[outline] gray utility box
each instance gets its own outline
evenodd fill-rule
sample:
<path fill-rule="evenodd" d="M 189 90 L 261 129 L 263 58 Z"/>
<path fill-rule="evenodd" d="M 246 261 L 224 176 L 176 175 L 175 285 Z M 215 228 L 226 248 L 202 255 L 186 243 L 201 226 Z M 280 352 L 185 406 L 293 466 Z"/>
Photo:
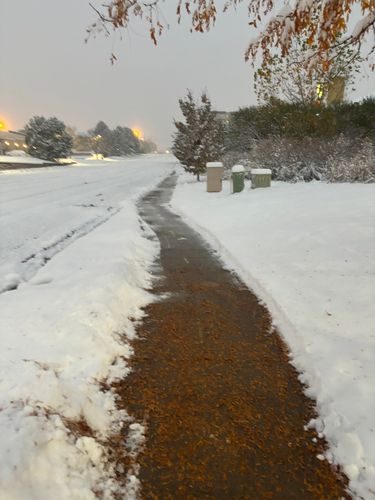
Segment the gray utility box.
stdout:
<path fill-rule="evenodd" d="M 263 188 L 270 187 L 271 185 L 271 170 L 269 169 L 252 169 L 251 172 L 251 185 L 252 189 L 259 188 Z"/>
<path fill-rule="evenodd" d="M 207 170 L 207 192 L 218 192 L 222 191 L 222 180 L 224 169 L 222 162 L 209 162 L 206 164 Z"/>

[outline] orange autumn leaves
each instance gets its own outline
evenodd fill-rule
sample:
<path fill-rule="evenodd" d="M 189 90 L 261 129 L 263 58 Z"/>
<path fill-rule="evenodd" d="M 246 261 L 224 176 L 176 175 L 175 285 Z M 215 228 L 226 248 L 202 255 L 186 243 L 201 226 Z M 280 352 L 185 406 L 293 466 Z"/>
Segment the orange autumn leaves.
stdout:
<path fill-rule="evenodd" d="M 302 35 L 306 37 L 314 52 L 320 60 L 325 59 L 324 54 L 335 49 L 350 46 L 357 49 L 375 25 L 375 0 L 295 0 L 291 6 L 288 2 L 281 9 L 279 3 L 274 0 L 249 0 L 248 5 L 249 25 L 259 29 L 259 35 L 251 41 L 245 53 L 245 59 L 254 61 L 258 53 L 262 54 L 263 65 L 266 65 L 276 48 L 283 56 L 288 53 L 293 39 Z M 114 29 L 128 27 L 133 17 L 142 17 L 149 26 L 149 33 L 154 45 L 166 27 L 160 19 L 160 14 L 163 2 L 159 0 L 144 1 L 140 0 L 111 0 L 105 6 L 105 12 L 100 15 L 99 23 L 106 27 L 111 24 Z M 191 16 L 191 31 L 203 32 L 208 31 L 214 24 L 218 14 L 218 9 L 215 0 L 177 0 L 176 13 L 179 23 L 183 15 Z M 360 11 L 360 20 L 352 31 L 348 31 L 348 26 L 353 14 L 353 10 Z M 224 12 L 245 0 L 227 0 L 221 10 Z M 375 51 L 375 47 L 369 47 L 368 55 Z M 324 64 L 330 64 L 328 59 Z"/>

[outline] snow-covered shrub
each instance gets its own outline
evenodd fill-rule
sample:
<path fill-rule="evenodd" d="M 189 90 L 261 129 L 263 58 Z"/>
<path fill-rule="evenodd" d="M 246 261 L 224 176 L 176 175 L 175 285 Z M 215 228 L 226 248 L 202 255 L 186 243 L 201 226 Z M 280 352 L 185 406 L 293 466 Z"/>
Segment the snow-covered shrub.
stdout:
<path fill-rule="evenodd" d="M 366 183 L 375 182 L 375 144 L 368 140 L 360 141 L 359 147 L 356 148 L 350 153 L 345 156 L 341 152 L 334 155 L 330 155 L 327 160 L 326 180 L 329 182 L 359 182 Z"/>
<path fill-rule="evenodd" d="M 258 167 L 271 169 L 273 179 L 289 182 L 303 181 L 307 182 L 320 179 L 322 175 L 322 170 L 326 153 L 322 151 L 313 144 L 314 139 L 308 138 L 302 141 L 297 139 L 291 138 L 272 137 L 255 141 L 252 151 L 243 153 L 235 152 L 227 152 L 223 159 L 224 167 L 229 170 L 236 162 L 244 165 L 246 170 Z"/>
<path fill-rule="evenodd" d="M 244 175 L 248 176 L 251 169 L 259 166 L 250 158 L 251 153 L 245 152 L 242 153 L 237 151 L 230 151 L 225 153 L 221 160 L 223 162 L 224 170 L 224 178 L 230 178 L 231 174 L 231 169 L 234 165 L 239 164 L 243 165 L 247 174 Z"/>
<path fill-rule="evenodd" d="M 315 180 L 326 180 L 330 182 L 374 182 L 375 172 L 374 143 L 368 139 L 350 138 L 342 135 L 332 138 L 307 137 L 302 139 L 281 137 L 270 137 L 256 141 L 251 151 L 242 153 L 237 151 L 233 152 L 227 152 L 223 158 L 223 162 L 227 172 L 236 163 L 244 164 L 246 171 L 256 167 L 269 168 L 272 172 L 272 179 L 288 182 L 309 182 Z"/>

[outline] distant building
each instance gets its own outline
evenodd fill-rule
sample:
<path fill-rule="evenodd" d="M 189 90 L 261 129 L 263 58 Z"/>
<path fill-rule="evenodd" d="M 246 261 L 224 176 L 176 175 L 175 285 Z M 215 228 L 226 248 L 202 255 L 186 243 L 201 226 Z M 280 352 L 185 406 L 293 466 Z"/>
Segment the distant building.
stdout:
<path fill-rule="evenodd" d="M 221 122 L 225 125 L 229 123 L 232 112 L 220 111 L 213 111 L 214 114 L 216 119 Z"/>
<path fill-rule="evenodd" d="M 25 134 L 20 132 L 8 131 L 4 131 L 0 130 L 0 154 L 4 155 L 9 151 L 16 150 L 20 150 L 27 151 L 27 146 L 25 142 Z"/>
<path fill-rule="evenodd" d="M 346 81 L 346 77 L 337 77 L 329 84 L 328 88 L 327 99 L 327 104 L 329 105 L 342 103 L 344 101 Z"/>

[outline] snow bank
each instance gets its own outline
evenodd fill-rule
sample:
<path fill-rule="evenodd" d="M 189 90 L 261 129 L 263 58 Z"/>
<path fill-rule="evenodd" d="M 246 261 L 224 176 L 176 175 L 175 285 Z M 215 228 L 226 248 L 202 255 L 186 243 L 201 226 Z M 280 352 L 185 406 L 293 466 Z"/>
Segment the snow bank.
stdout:
<path fill-rule="evenodd" d="M 271 189 L 247 190 L 236 196 L 229 195 L 229 183 L 225 182 L 223 193 L 205 193 L 205 183 L 192 183 L 182 174 L 172 201 L 172 208 L 182 214 L 206 237 L 230 268 L 235 269 L 242 278 L 268 306 L 276 325 L 284 336 L 290 348 L 293 363 L 301 373 L 300 380 L 308 386 L 307 393 L 317 401 L 319 419 L 311 424 L 326 436 L 330 446 L 326 459 L 342 465 L 350 480 L 350 486 L 357 495 L 367 499 L 375 499 L 375 399 L 374 394 L 375 372 L 375 286 L 374 282 L 375 266 L 373 255 L 375 244 L 375 186 L 355 184 L 330 185 L 322 183 L 298 184 L 274 183 Z"/>
<path fill-rule="evenodd" d="M 0 155 L 0 163 L 8 163 L 33 164 L 37 164 L 52 163 L 38 158 L 36 158 L 26 154 L 22 155 L 17 156 L 11 155 Z"/>
<path fill-rule="evenodd" d="M 159 245 L 151 230 L 139 219 L 135 203 L 140 194 L 151 188 L 171 170 L 165 162 L 139 161 L 138 163 L 122 161 L 115 166 L 39 171 L 32 175 L 2 175 L 2 271 L 8 274 L 13 268 L 14 290 L 4 290 L 0 297 L 0 349 L 2 360 L 0 367 L 0 495 L 3 500 L 33 498 L 41 500 L 95 499 L 97 493 L 104 498 L 112 498 L 115 491 L 119 493 L 112 467 L 107 461 L 102 442 L 121 427 L 128 416 L 116 408 L 115 395 L 101 386 L 100 382 L 105 380 L 110 382 L 127 374 L 126 359 L 132 354 L 126 339 L 134 335 L 132 319 L 142 318 L 142 308 L 152 299 L 145 290 L 151 285 L 150 267 L 159 251 Z M 133 476 L 131 483 L 137 486 L 137 479 Z M 83 432 L 77 429 L 83 424 Z"/>

